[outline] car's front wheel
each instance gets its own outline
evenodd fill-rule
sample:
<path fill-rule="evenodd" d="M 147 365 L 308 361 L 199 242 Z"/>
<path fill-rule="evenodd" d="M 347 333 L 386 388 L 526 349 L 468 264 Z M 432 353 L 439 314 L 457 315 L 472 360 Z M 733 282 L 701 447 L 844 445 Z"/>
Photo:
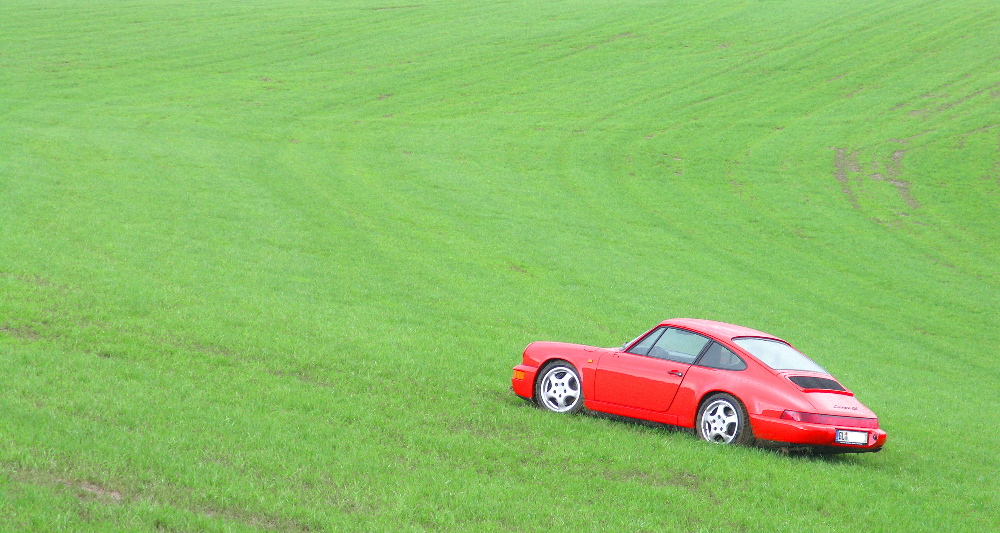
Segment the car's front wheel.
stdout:
<path fill-rule="evenodd" d="M 535 398 L 538 405 L 547 410 L 560 413 L 574 413 L 580 411 L 584 406 L 582 385 L 579 375 L 573 365 L 563 361 L 554 361 L 545 365 L 539 373 L 540 377 L 535 386 Z"/>
<path fill-rule="evenodd" d="M 748 444 L 752 442 L 752 432 L 749 425 L 749 418 L 741 402 L 731 395 L 724 393 L 716 393 L 707 398 L 702 404 L 697 417 L 696 427 L 700 437 L 707 441 L 722 444 Z"/>

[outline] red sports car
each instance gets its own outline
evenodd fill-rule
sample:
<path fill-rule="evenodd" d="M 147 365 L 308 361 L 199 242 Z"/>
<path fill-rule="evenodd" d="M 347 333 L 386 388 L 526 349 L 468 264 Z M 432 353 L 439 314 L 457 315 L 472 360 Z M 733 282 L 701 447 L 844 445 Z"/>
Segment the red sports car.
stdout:
<path fill-rule="evenodd" d="M 701 438 L 711 442 L 731 444 L 757 444 L 774 447 L 806 448 L 825 453 L 877 452 L 884 446 L 887 433 L 879 428 L 877 416 L 825 370 L 783 340 L 772 335 L 741 326 L 706 320 L 681 318 L 665 321 L 621 348 L 601 348 L 557 342 L 533 342 L 524 351 L 522 364 L 514 367 L 512 382 L 514 392 L 543 408 L 558 413 L 574 413 L 585 407 L 590 410 L 694 429 Z"/>

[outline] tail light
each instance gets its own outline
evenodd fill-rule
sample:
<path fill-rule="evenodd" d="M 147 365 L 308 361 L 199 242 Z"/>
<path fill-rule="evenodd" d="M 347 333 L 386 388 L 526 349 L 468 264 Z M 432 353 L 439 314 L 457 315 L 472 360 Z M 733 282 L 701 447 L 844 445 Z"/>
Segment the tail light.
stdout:
<path fill-rule="evenodd" d="M 861 428 L 869 428 L 874 429 L 878 428 L 878 419 L 864 418 L 797 412 L 798 411 L 785 410 L 782 414 L 780 418 L 788 420 L 818 424 L 837 426 L 843 426 Z"/>

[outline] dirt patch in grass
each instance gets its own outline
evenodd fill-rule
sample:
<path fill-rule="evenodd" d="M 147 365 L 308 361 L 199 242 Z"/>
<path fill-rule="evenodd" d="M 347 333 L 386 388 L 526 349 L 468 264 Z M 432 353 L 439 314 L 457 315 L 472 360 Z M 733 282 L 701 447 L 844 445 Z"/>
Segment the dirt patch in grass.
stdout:
<path fill-rule="evenodd" d="M 970 131 L 960 135 L 956 144 L 956 148 L 961 149 L 965 148 L 966 143 L 969 137 L 976 134 L 989 132 L 989 130 L 998 126 L 998 124 L 992 124 L 982 127 L 976 128 Z"/>
<path fill-rule="evenodd" d="M 39 340 L 42 336 L 36 331 L 29 327 L 15 327 L 4 325 L 0 327 L 0 332 L 22 340 L 33 341 Z"/>
<path fill-rule="evenodd" d="M 322 387 L 334 387 L 333 383 L 302 372 L 288 372 L 280 370 L 268 370 L 267 372 L 272 375 L 279 377 L 290 377 L 311 385 Z"/>
<path fill-rule="evenodd" d="M 218 508 L 210 506 L 202 506 L 172 499 L 164 501 L 142 494 L 123 495 L 122 491 L 111 489 L 106 485 L 89 480 L 67 479 L 43 470 L 17 468 L 9 464 L 0 467 L 17 482 L 40 486 L 63 487 L 71 491 L 82 502 L 98 502 L 106 504 L 126 504 L 131 501 L 157 502 L 209 517 L 217 517 L 262 529 L 273 531 L 317 531 L 315 526 L 298 520 L 235 508 Z M 340 494 L 334 494 L 326 498 L 330 505 L 348 513 L 370 510 L 357 502 Z M 152 525 L 155 530 L 172 530 L 171 524 L 156 519 Z M 82 513 L 89 513 L 84 509 Z"/>
<path fill-rule="evenodd" d="M 534 277 L 532 273 L 525 267 L 516 263 L 510 261 L 506 263 L 508 270 L 533 277 Z"/>
<path fill-rule="evenodd" d="M 731 187 L 736 195 L 740 198 L 744 198 L 745 194 L 744 189 L 746 185 L 746 182 L 733 179 L 729 179 L 728 182 Z"/>
<path fill-rule="evenodd" d="M 56 286 L 53 282 L 47 278 L 40 276 L 29 274 L 21 274 L 10 272 L 0 271 L 0 276 L 18 280 L 24 283 L 40 287 Z"/>
<path fill-rule="evenodd" d="M 692 491 L 696 491 L 700 490 L 703 484 L 703 480 L 696 475 L 692 473 L 684 471 L 677 471 L 665 473 L 653 471 L 637 470 L 634 469 L 630 470 L 610 470 L 603 473 L 606 478 L 620 481 L 633 482 L 649 486 L 658 487 L 675 486 L 685 488 Z"/>
<path fill-rule="evenodd" d="M 892 154 L 889 161 L 885 164 L 885 174 L 879 173 L 870 174 L 870 178 L 877 181 L 886 181 L 894 186 L 906 204 L 913 209 L 918 209 L 920 205 L 910 192 L 911 183 L 897 178 L 901 175 L 902 159 L 906 152 L 905 150 L 896 150 Z"/>
<path fill-rule="evenodd" d="M 116 502 L 122 500 L 122 496 L 120 492 L 108 489 L 94 483 L 88 482 L 82 482 L 79 486 L 84 492 L 91 494 L 99 498 L 108 498 Z"/>
<path fill-rule="evenodd" d="M 947 110 L 962 104 L 987 92 L 990 91 L 991 97 L 993 93 L 991 90 L 999 86 L 1000 84 L 995 84 L 990 87 L 973 92 L 952 102 L 948 102 L 938 107 L 934 112 L 939 112 Z"/>
<path fill-rule="evenodd" d="M 7 464 L 1 469 L 18 482 L 36 485 L 63 486 L 73 491 L 79 500 L 90 500 L 97 499 L 112 502 L 120 502 L 124 499 L 122 493 L 90 480 L 67 479 L 42 470 L 26 469 Z"/>
<path fill-rule="evenodd" d="M 234 358 L 239 358 L 241 354 L 228 347 L 204 342 L 186 339 L 180 336 L 171 334 L 159 335 L 153 333 L 142 335 L 150 341 L 157 344 L 165 344 L 176 349 L 197 352 L 205 354 Z"/>
<path fill-rule="evenodd" d="M 834 160 L 834 177 L 842 185 L 842 192 L 849 201 L 854 209 L 861 211 L 857 196 L 851 185 L 850 175 L 857 175 L 857 181 L 858 185 L 862 184 L 865 176 L 874 181 L 884 181 L 894 186 L 903 201 L 912 209 L 917 209 L 921 205 L 912 194 L 910 182 L 898 178 L 902 173 L 902 162 L 907 150 L 900 149 L 893 151 L 888 160 L 882 163 L 882 171 L 864 174 L 858 160 L 858 153 L 841 148 L 831 147 L 836 153 Z M 894 139 L 890 142 L 906 142 Z M 878 161 L 873 164 L 878 168 Z"/>
<path fill-rule="evenodd" d="M 845 98 L 851 98 L 855 96 L 865 89 L 864 88 L 863 86 L 859 87 L 853 91 L 845 95 Z"/>
<path fill-rule="evenodd" d="M 619 39 L 628 38 L 634 38 L 639 37 L 630 32 L 625 32 L 614 36 L 609 39 L 609 41 L 614 41 Z"/>
<path fill-rule="evenodd" d="M 842 192 L 847 198 L 854 209 L 861 210 L 856 196 L 851 188 L 847 175 L 848 171 L 855 172 L 859 171 L 857 161 L 857 153 L 849 152 L 842 148 L 830 147 L 836 152 L 834 162 L 835 166 L 834 177 L 842 186 Z"/>
<path fill-rule="evenodd" d="M 206 344 L 195 342 L 187 345 L 187 347 L 193 350 L 205 353 L 229 357 L 236 357 L 239 355 L 228 348 L 222 346 Z"/>

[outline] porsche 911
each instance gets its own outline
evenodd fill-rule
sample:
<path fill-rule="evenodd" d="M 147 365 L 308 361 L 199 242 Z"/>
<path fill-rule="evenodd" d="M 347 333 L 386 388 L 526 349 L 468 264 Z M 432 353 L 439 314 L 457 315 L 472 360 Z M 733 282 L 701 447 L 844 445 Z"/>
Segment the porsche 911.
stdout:
<path fill-rule="evenodd" d="M 755 444 L 767 447 L 805 449 L 822 453 L 879 452 L 886 442 L 886 432 L 879 428 L 878 417 L 826 370 L 779 337 L 741 326 L 707 320 L 678 318 L 664 321 L 620 348 L 603 348 L 559 342 L 533 342 L 524 350 L 521 363 L 513 368 L 512 387 L 517 395 L 536 403 L 540 408 L 557 413 L 574 413 L 582 409 L 692 429 L 702 440 L 723 444 Z"/>

